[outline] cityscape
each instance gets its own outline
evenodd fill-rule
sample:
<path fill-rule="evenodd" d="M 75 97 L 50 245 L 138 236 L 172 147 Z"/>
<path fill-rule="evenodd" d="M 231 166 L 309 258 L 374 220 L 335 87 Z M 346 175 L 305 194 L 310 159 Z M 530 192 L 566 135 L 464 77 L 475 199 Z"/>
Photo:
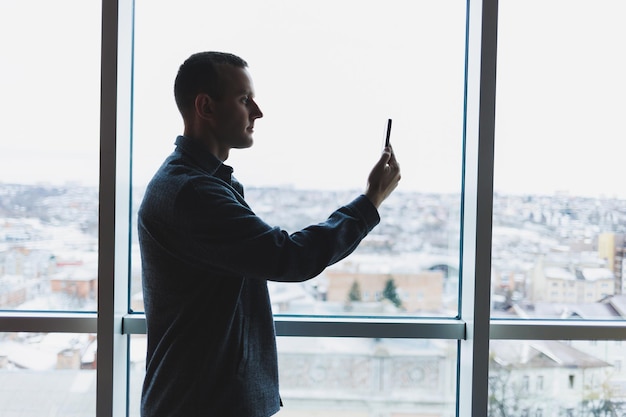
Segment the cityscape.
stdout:
<path fill-rule="evenodd" d="M 626 290 L 622 279 L 626 246 L 626 200 L 577 197 L 562 193 L 554 196 L 494 195 L 491 297 L 492 318 L 622 320 L 626 317 Z M 455 317 L 458 311 L 461 195 L 397 192 L 381 208 L 381 222 L 353 254 L 310 281 L 299 284 L 269 283 L 274 314 L 417 317 Z M 286 406 L 280 413 L 283 417 L 322 415 L 429 417 L 455 416 L 457 343 L 445 340 L 376 340 L 290 337 L 278 339 L 282 394 Z M 0 184 L 0 310 L 59 311 L 97 311 L 98 192 L 95 187 Z M 626 413 L 626 354 L 620 341 L 492 341 L 490 348 L 490 417 L 620 416 Z M 32 384 L 3 383 L 37 375 L 38 390 L 66 396 L 58 415 L 92 416 L 95 395 L 96 335 L 9 333 L 0 335 L 0 398 L 35 388 Z M 356 191 L 318 191 L 278 187 L 245 189 L 251 208 L 266 222 L 292 232 L 325 219 L 334 209 L 359 195 Z M 131 337 L 130 415 L 138 415 L 138 402 L 145 363 L 145 334 Z M 131 311 L 142 312 L 141 269 L 135 235 L 131 238 Z M 0 415 L 18 415 L 13 401 L 0 401 Z M 144 190 L 133 191 L 133 209 L 136 210 Z M 67 380 L 65 391 L 59 388 L 59 379 Z"/>

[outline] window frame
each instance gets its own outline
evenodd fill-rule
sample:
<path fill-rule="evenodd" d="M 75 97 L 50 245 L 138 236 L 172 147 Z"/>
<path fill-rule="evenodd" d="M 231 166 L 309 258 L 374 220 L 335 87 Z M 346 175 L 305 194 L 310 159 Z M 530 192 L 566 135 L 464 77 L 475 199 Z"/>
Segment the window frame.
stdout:
<path fill-rule="evenodd" d="M 475 417 L 487 415 L 489 359 L 489 340 L 626 340 L 626 322 L 612 321 L 503 320 L 490 318 L 491 232 L 493 189 L 498 7 L 498 0 L 467 0 L 466 77 L 464 135 L 464 168 L 461 231 L 461 287 L 459 316 L 453 319 L 383 318 L 343 318 L 275 316 L 277 336 L 444 339 L 458 341 L 457 376 L 457 415 Z M 134 0 L 102 0 L 101 91 L 99 212 L 98 313 L 89 313 L 0 311 L 0 332 L 49 332 L 98 333 L 98 351 L 96 417 L 128 416 L 128 367 L 129 337 L 134 334 L 145 334 L 145 315 L 129 313 L 129 287 L 131 207 L 131 180 L 133 37 Z"/>

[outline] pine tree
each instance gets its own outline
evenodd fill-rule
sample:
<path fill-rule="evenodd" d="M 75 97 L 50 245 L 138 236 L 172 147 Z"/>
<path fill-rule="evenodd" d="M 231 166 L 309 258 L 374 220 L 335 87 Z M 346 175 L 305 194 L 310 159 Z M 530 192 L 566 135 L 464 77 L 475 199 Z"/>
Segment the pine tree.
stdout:
<path fill-rule="evenodd" d="M 383 291 L 383 297 L 391 301 L 396 307 L 401 307 L 402 303 L 398 294 L 393 278 L 389 278 L 386 282 L 385 287 Z"/>
<path fill-rule="evenodd" d="M 355 280 L 352 285 L 349 292 L 348 297 L 348 301 L 351 302 L 356 301 L 360 301 L 362 300 L 360 287 L 359 282 Z"/>

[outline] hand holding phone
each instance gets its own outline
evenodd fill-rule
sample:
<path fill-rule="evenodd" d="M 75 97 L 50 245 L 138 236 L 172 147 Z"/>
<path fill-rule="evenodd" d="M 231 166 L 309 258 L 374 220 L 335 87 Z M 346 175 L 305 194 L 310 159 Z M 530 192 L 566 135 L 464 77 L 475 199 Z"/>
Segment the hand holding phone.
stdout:
<path fill-rule="evenodd" d="M 390 195 L 397 186 L 401 176 L 399 165 L 393 152 L 383 152 L 378 161 L 371 171 L 368 179 L 368 183 L 365 194 L 377 209 L 383 201 Z M 384 143 L 386 148 L 390 146 L 390 136 L 392 123 L 392 119 L 388 119 L 386 133 Z"/>

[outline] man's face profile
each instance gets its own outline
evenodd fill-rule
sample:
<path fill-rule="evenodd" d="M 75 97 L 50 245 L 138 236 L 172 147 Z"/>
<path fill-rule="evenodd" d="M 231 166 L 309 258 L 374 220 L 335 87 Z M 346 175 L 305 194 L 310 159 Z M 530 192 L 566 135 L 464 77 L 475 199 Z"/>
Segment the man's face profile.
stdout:
<path fill-rule="evenodd" d="M 249 73 L 246 69 L 223 63 L 219 68 L 220 97 L 214 100 L 214 123 L 216 136 L 221 146 L 230 148 L 249 148 L 253 143 L 254 121 L 264 115 L 254 100 L 254 90 L 252 80 Z"/>

